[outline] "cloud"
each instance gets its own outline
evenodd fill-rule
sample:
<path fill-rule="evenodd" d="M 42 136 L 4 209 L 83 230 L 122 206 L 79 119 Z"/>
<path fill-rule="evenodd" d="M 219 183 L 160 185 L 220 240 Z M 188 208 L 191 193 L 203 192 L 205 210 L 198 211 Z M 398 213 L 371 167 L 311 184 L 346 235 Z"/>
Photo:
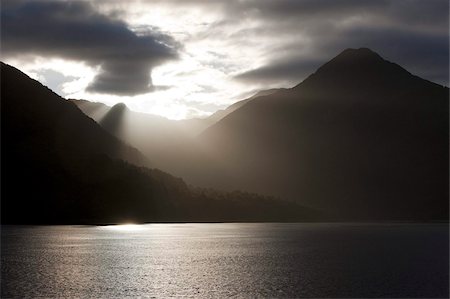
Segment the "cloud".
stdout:
<path fill-rule="evenodd" d="M 45 68 L 80 78 L 73 83 L 64 83 L 63 88 L 71 97 L 84 98 L 111 104 L 123 102 L 137 110 L 178 118 L 188 116 L 187 110 L 191 108 L 207 113 L 249 96 L 258 90 L 276 87 L 291 87 L 299 83 L 320 66 L 347 48 L 369 47 L 386 59 L 399 64 L 414 74 L 440 84 L 448 85 L 449 47 L 449 0 L 244 0 L 50 0 L 2 0 L 2 54 L 9 62 L 25 70 L 36 73 Z M 62 59 L 65 63 L 43 65 L 43 57 Z M 75 71 L 75 64 L 82 70 Z M 34 60 L 27 61 L 27 55 Z"/>
<path fill-rule="evenodd" d="M 270 63 L 259 68 L 244 72 L 235 76 L 235 79 L 246 82 L 268 84 L 275 82 L 290 82 L 291 84 L 298 83 L 299 78 L 304 78 L 316 70 L 324 62 L 308 59 L 302 58 L 294 59 L 292 57 L 283 61 L 270 62 Z"/>
<path fill-rule="evenodd" d="M 270 61 L 265 65 L 236 75 L 235 79 L 242 81 L 255 83 L 284 82 L 297 83 L 302 79 L 313 72 L 321 65 L 339 53 L 346 48 L 368 47 L 377 52 L 382 56 L 405 67 L 414 74 L 418 74 L 427 79 L 447 85 L 448 81 L 449 50 L 448 46 L 449 38 L 447 34 L 429 34 L 415 31 L 386 28 L 359 27 L 342 30 L 328 30 L 318 36 L 331 35 L 323 40 L 318 39 L 311 45 L 311 49 L 301 57 L 294 51 L 284 51 L 279 59 Z M 276 51 L 281 49 L 275 49 L 271 56 L 277 57 Z M 286 47 L 298 48 L 301 46 L 291 45 Z"/>
<path fill-rule="evenodd" d="M 438 83 L 448 85 L 449 4 L 448 0 L 376 0 L 342 0 L 338 1 L 320 0 L 213 0 L 209 1 L 197 0 L 164 0 L 165 5 L 180 7 L 185 11 L 200 10 L 206 15 L 215 14 L 216 18 L 202 30 L 190 35 L 192 41 L 196 42 L 206 40 L 211 44 L 226 46 L 227 52 L 220 52 L 221 48 L 216 48 L 215 52 L 228 55 L 228 59 L 217 59 L 213 66 L 229 73 L 236 70 L 231 76 L 238 81 L 266 86 L 267 84 L 284 86 L 301 81 L 316 68 L 347 48 L 369 47 L 387 59 L 398 63 L 415 74 Z M 236 45 L 238 56 L 232 57 L 233 45 Z M 236 64 L 242 68 L 237 69 Z"/>
<path fill-rule="evenodd" d="M 415 74 L 441 84 L 448 85 L 449 79 L 448 69 L 449 61 L 449 19 L 448 15 L 449 5 L 448 0 L 424 1 L 416 0 L 394 1 L 355 1 L 351 0 L 339 1 L 308 0 L 298 1 L 289 0 L 271 1 L 266 0 L 256 1 L 250 0 L 236 3 L 230 8 L 239 12 L 239 17 L 252 19 L 256 25 L 237 31 L 232 35 L 236 39 L 247 39 L 257 36 L 265 46 L 258 56 L 267 58 L 265 62 L 234 76 L 234 78 L 242 82 L 287 84 L 301 81 L 316 68 L 347 48 L 369 47 L 387 59 L 400 64 Z M 219 32 L 225 25 L 220 22 L 214 25 Z M 228 19 L 225 23 L 230 24 L 234 21 Z"/>
<path fill-rule="evenodd" d="M 352 47 L 361 46 L 371 48 L 385 58 L 401 65 L 411 72 L 427 79 L 446 85 L 449 83 L 449 75 L 448 71 L 449 61 L 449 37 L 448 33 L 429 33 L 412 30 L 389 28 L 353 28 L 345 31 L 340 34 L 340 38 L 334 41 L 330 42 L 335 48 L 341 49 L 345 47 Z"/>
<path fill-rule="evenodd" d="M 149 29 L 144 35 L 140 35 L 130 30 L 124 22 L 99 13 L 88 2 L 80 1 L 23 1 L 15 2 L 6 1 L 3 5 L 1 14 L 2 28 L 2 55 L 9 57 L 15 57 L 25 55 L 47 57 L 54 57 L 85 62 L 94 67 L 99 68 L 99 72 L 87 89 L 92 92 L 105 93 L 111 93 L 121 95 L 134 95 L 149 92 L 155 89 L 151 81 L 150 73 L 153 68 L 169 60 L 176 59 L 180 46 L 171 36 Z"/>
<path fill-rule="evenodd" d="M 214 12 L 221 11 L 225 22 L 234 22 L 245 19 L 257 19 L 264 20 L 265 24 L 283 23 L 293 21 L 297 24 L 303 20 L 319 19 L 323 21 L 331 17 L 347 17 L 351 15 L 358 15 L 366 17 L 376 16 L 380 19 L 389 20 L 399 24 L 401 23 L 423 28 L 432 28 L 447 31 L 449 5 L 448 0 L 376 0 L 341 0 L 337 1 L 323 0 L 229 0 L 154 0 L 148 3 L 160 5 L 161 4 L 172 5 L 173 8 L 178 7 L 192 7 L 199 9 L 204 8 L 205 12 Z"/>
<path fill-rule="evenodd" d="M 43 83 L 43 84 L 54 87 L 51 89 L 56 93 L 60 95 L 64 95 L 63 88 L 63 84 L 69 81 L 69 82 L 74 80 L 78 78 L 71 76 L 64 76 L 64 74 L 55 71 L 50 69 L 42 69 L 38 71 L 37 70 L 36 74 L 39 80 Z"/>

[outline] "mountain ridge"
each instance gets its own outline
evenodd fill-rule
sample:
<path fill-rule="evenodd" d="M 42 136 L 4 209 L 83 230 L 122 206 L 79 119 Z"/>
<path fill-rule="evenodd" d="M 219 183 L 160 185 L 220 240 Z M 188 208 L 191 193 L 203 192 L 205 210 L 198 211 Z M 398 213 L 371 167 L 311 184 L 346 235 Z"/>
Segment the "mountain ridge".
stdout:
<path fill-rule="evenodd" d="M 189 186 L 181 179 L 159 170 L 136 166 L 140 161 L 129 156 L 128 147 L 103 129 L 74 105 L 60 97 L 44 86 L 12 67 L 1 63 L 1 126 L 2 146 L 1 215 L 1 224 L 95 224 L 137 222 L 174 222 L 229 221 L 302 221 L 316 219 L 318 212 L 293 203 L 242 191 L 225 192 Z M 119 105 L 115 110 L 120 113 L 126 107 Z M 131 153 L 138 152 L 130 148 Z"/>
<path fill-rule="evenodd" d="M 156 155 L 149 155 L 159 167 L 187 180 L 189 184 L 229 191 L 240 189 L 285 199 L 321 211 L 327 220 L 348 221 L 448 221 L 448 88 L 415 76 L 397 64 L 387 61 L 373 51 L 364 49 L 346 49 L 293 88 L 280 90 L 238 103 L 239 107 L 209 127 L 193 139 L 174 138 L 174 142 L 161 146 Z M 126 120 L 126 108 L 120 105 L 112 109 L 114 126 Z M 148 134 L 143 130 L 136 140 L 147 142 Z M 153 127 L 155 136 L 164 133 Z"/>
<path fill-rule="evenodd" d="M 250 97 L 235 103 L 223 110 L 219 110 L 208 118 L 202 119 L 171 120 L 161 116 L 139 112 L 132 111 L 121 103 L 117 104 L 112 107 L 99 103 L 83 100 L 69 99 L 70 102 L 74 104 L 86 114 L 93 119 L 107 131 L 113 135 L 129 144 L 131 144 L 150 157 L 155 167 L 165 169 L 170 163 L 170 159 L 166 159 L 167 157 L 166 152 L 181 147 L 194 141 L 196 137 L 213 124 L 244 105 L 262 96 L 283 90 L 283 89 L 262 90 Z M 122 109 L 118 109 L 120 105 Z"/>
<path fill-rule="evenodd" d="M 192 183 L 227 189 L 232 186 L 291 199 L 318 208 L 328 208 L 344 219 L 375 219 L 385 218 L 393 220 L 437 218 L 448 219 L 448 88 L 417 77 L 398 65 L 387 61 L 371 51 L 349 49 L 331 60 L 302 82 L 290 89 L 259 98 L 246 104 L 204 131 L 196 142 L 204 145 L 204 151 L 210 154 L 209 162 L 203 162 L 205 155 L 197 157 L 194 149 L 190 154 L 191 165 L 198 165 L 194 170 L 186 168 L 171 171 L 182 175 Z M 355 53 L 358 58 L 356 63 L 350 59 Z M 374 194 L 378 194 L 382 199 L 376 199 Z M 411 198 L 409 205 L 406 198 Z"/>
<path fill-rule="evenodd" d="M 61 97 L 37 81 L 32 79 L 28 76 L 17 69 L 2 62 L 1 67 L 3 73 L 8 73 L 4 83 L 9 88 L 3 88 L 2 93 L 2 98 L 8 99 L 12 97 L 14 93 L 27 98 L 27 105 L 25 103 L 15 103 L 16 106 L 4 105 L 4 109 L 8 110 L 5 114 L 5 118 L 19 117 L 19 110 L 27 109 L 26 114 L 42 115 L 42 129 L 53 130 L 56 125 L 64 126 L 68 133 L 72 131 L 72 126 L 70 122 L 83 119 L 83 126 L 98 137 L 88 138 L 80 134 L 71 137 L 79 139 L 78 142 L 87 144 L 93 150 L 105 153 L 113 158 L 117 158 L 122 159 L 136 165 L 149 165 L 148 159 L 142 155 L 139 151 L 123 143 L 115 137 L 98 127 L 96 123 L 89 118 L 87 120 L 77 112 L 82 112 L 77 108 L 65 103 Z M 27 97 L 21 89 L 31 88 L 40 92 L 33 97 Z M 17 81 L 25 82 L 26 86 L 15 86 Z M 76 147 L 76 142 L 71 141 L 72 147 Z M 43 100 L 37 101 L 34 97 L 38 97 Z M 64 135 L 57 138 L 66 138 Z M 29 104 L 33 109 L 28 109 Z M 14 110 L 8 109 L 9 107 L 14 108 Z M 59 116 L 62 113 L 64 117 Z"/>

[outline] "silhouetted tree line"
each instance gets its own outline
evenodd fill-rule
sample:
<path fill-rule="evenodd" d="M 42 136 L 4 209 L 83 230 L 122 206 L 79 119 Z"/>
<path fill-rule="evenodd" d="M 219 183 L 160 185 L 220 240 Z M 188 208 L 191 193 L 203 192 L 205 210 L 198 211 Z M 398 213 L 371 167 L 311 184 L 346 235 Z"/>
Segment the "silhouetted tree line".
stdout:
<path fill-rule="evenodd" d="M 183 181 L 159 170 L 137 167 L 121 160 L 113 160 L 105 155 L 97 155 L 79 164 L 83 165 L 75 169 L 64 169 L 52 161 L 45 162 L 46 166 L 26 157 L 14 165 L 6 162 L 6 169 L 23 165 L 4 179 L 2 184 L 7 184 L 2 192 L 2 223 L 42 223 L 46 224 L 61 223 L 83 223 L 87 224 L 98 223 L 196 221 L 216 222 L 221 221 L 288 221 L 313 220 L 314 212 L 293 203 L 284 202 L 278 199 L 240 191 L 226 192 L 189 186 Z"/>

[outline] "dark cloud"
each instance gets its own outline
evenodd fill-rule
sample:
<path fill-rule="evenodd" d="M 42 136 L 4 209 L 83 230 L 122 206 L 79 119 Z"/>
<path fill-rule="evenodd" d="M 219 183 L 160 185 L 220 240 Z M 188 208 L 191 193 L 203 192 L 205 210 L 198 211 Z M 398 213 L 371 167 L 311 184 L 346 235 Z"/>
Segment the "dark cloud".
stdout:
<path fill-rule="evenodd" d="M 248 0 L 244 1 L 240 0 L 153 0 L 152 3 L 156 2 L 178 6 L 207 7 L 207 10 L 217 9 L 224 13 L 224 22 L 233 22 L 248 18 L 258 18 L 270 23 L 277 23 L 287 21 L 293 21 L 297 22 L 306 19 L 312 19 L 321 18 L 322 22 L 327 17 L 337 16 L 338 17 L 354 15 L 358 15 L 368 17 L 377 15 L 382 19 L 389 19 L 397 23 L 410 23 L 422 27 L 440 28 L 440 30 L 448 30 L 448 15 L 449 5 L 448 0 L 328 0 Z"/>
<path fill-rule="evenodd" d="M 332 15 L 348 14 L 356 11 L 360 12 L 380 9 L 389 1 L 385 0 L 379 0 L 375 1 L 371 0 L 341 0 L 337 1 L 321 0 L 281 0 L 277 1 L 267 0 L 251 0 L 247 1 L 233 1 L 234 5 L 230 6 L 229 9 L 247 14 L 251 14 L 268 19 L 284 20 L 303 18 L 309 18 L 324 17 Z"/>
<path fill-rule="evenodd" d="M 290 84 L 298 83 L 300 79 L 305 77 L 315 71 L 324 61 L 319 60 L 319 61 L 308 59 L 301 57 L 296 59 L 290 58 L 283 61 L 272 62 L 260 68 L 248 71 L 235 76 L 235 79 L 246 82 L 253 83 L 270 84 L 276 82 L 286 82 Z"/>
<path fill-rule="evenodd" d="M 370 48 L 389 60 L 398 63 L 413 73 L 438 83 L 448 85 L 449 47 L 449 0 L 243 0 L 160 0 L 128 2 L 121 1 L 127 5 L 139 5 L 144 9 L 151 9 L 160 5 L 189 14 L 190 10 L 203 12 L 207 17 L 210 13 L 215 18 L 204 18 L 212 22 L 201 22 L 203 30 L 196 32 L 182 32 L 186 42 L 222 40 L 242 50 L 242 56 L 248 55 L 243 61 L 257 60 L 266 62 L 263 66 L 237 75 L 235 79 L 248 83 L 289 86 L 302 80 L 319 66 L 346 48 Z M 38 54 L 42 56 L 54 56 L 85 61 L 91 65 L 100 67 L 100 72 L 87 89 L 92 91 L 128 95 L 151 91 L 159 88 L 152 85 L 150 73 L 153 67 L 177 56 L 180 47 L 170 36 L 161 33 L 157 27 L 147 27 L 137 28 L 139 33 L 129 30 L 126 24 L 116 19 L 127 15 L 126 9 L 120 8 L 107 16 L 100 14 L 86 2 L 75 1 L 3 0 L 2 5 L 2 49 L 4 55 Z M 205 58 L 202 64 L 227 74 L 235 73 L 245 67 L 228 58 L 229 52 L 211 47 L 209 53 L 214 59 Z M 92 3 L 107 6 L 117 1 L 99 0 Z"/>
<path fill-rule="evenodd" d="M 403 29 L 373 28 L 355 28 L 344 31 L 336 40 L 330 42 L 329 47 L 333 46 L 336 49 L 342 49 L 345 47 L 368 47 L 372 49 L 388 60 L 398 63 L 409 71 L 424 78 L 441 84 L 448 85 L 449 81 L 449 37 L 448 33 L 434 34 Z"/>
<path fill-rule="evenodd" d="M 265 36 L 267 41 L 266 54 L 268 62 L 261 67 L 239 74 L 234 78 L 247 82 L 281 83 L 301 81 L 318 66 L 330 59 L 346 48 L 369 47 L 387 59 L 400 64 L 415 74 L 441 84 L 448 85 L 449 81 L 448 67 L 449 63 L 449 3 L 445 0 L 426 1 L 422 0 L 388 1 L 325 1 L 321 0 L 313 1 L 308 0 L 298 1 L 289 0 L 271 1 L 266 0 L 256 1 L 249 0 L 235 5 L 240 6 L 241 16 L 252 14 L 251 18 L 260 20 L 260 25 L 253 28 L 247 28 L 234 33 L 235 37 Z"/>
<path fill-rule="evenodd" d="M 48 57 L 57 57 L 74 60 L 83 61 L 93 66 L 100 66 L 100 72 L 87 89 L 94 92 L 133 95 L 148 92 L 153 89 L 150 73 L 152 68 L 168 60 L 176 58 L 178 45 L 170 36 L 153 31 L 148 32 L 144 35 L 138 35 L 129 29 L 125 23 L 116 19 L 98 13 L 89 3 L 82 1 L 21 1 L 17 2 L 8 1 L 3 4 L 1 15 L 2 29 L 2 55 L 7 56 L 22 56 L 26 54 Z"/>
<path fill-rule="evenodd" d="M 313 39 L 309 51 L 301 57 L 293 51 L 284 51 L 277 60 L 272 60 L 265 66 L 236 75 L 235 79 L 248 82 L 257 83 L 284 82 L 297 83 L 304 79 L 322 64 L 329 60 L 346 48 L 354 48 L 367 47 L 377 52 L 385 58 L 397 63 L 406 68 L 411 72 L 429 80 L 445 85 L 449 84 L 449 74 L 448 70 L 449 62 L 449 36 L 445 34 L 429 34 L 415 31 L 386 28 L 357 27 L 345 30 L 328 30 L 322 34 L 315 32 L 319 38 Z M 295 49 L 300 47 L 294 42 L 283 46 Z M 274 52 L 271 56 L 277 57 L 276 51 L 280 52 L 281 48 L 274 48 Z"/>

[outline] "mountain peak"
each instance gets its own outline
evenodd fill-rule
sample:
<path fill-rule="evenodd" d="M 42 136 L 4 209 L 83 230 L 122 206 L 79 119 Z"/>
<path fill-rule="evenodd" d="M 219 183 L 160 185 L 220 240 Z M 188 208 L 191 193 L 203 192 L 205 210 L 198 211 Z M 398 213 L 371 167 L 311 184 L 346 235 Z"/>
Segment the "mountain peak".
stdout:
<path fill-rule="evenodd" d="M 368 48 L 362 48 L 356 49 L 348 48 L 323 65 L 312 75 L 295 87 L 308 86 L 315 88 L 321 87 L 327 89 L 331 87 L 341 89 L 362 89 L 369 90 L 375 86 L 386 88 L 397 88 L 404 87 L 411 83 L 414 78 L 410 73 L 400 66 L 385 59 L 375 52 Z"/>
<path fill-rule="evenodd" d="M 411 74 L 397 64 L 387 61 L 368 48 L 344 50 L 294 88 L 263 97 L 239 108 L 201 134 L 199 143 L 208 145 L 208 153 L 215 153 L 211 162 L 202 162 L 203 156 L 199 154 L 197 168 L 202 163 L 211 163 L 210 171 L 205 171 L 204 180 L 213 186 L 220 188 L 239 185 L 239 188 L 271 194 L 298 201 L 302 203 L 346 218 L 373 219 L 448 219 L 448 168 L 444 167 L 448 162 L 448 90 Z M 199 174 L 195 173 L 192 177 L 200 184 Z M 224 164 L 229 170 L 218 170 Z"/>
<path fill-rule="evenodd" d="M 353 49 L 355 48 L 348 48 L 342 51 L 338 56 L 353 57 L 359 56 L 360 57 L 380 57 L 380 55 L 368 48 L 362 47 L 364 48 Z"/>
<path fill-rule="evenodd" d="M 117 111 L 122 112 L 128 110 L 128 108 L 125 103 L 119 102 L 121 103 L 118 103 L 111 107 L 112 112 L 113 111 Z"/>
<path fill-rule="evenodd" d="M 349 48 L 343 51 L 331 60 L 330 62 L 342 64 L 341 63 L 347 64 L 351 63 L 352 64 L 371 64 L 375 63 L 386 62 L 380 55 L 368 48 L 361 48 L 357 49 Z"/>
<path fill-rule="evenodd" d="M 357 49 L 349 48 L 343 51 L 327 63 L 322 66 L 319 70 L 325 69 L 336 68 L 345 68 L 349 67 L 353 68 L 354 67 L 372 65 L 382 63 L 387 61 L 383 59 L 380 55 L 373 51 L 368 48 L 361 48 Z"/>

